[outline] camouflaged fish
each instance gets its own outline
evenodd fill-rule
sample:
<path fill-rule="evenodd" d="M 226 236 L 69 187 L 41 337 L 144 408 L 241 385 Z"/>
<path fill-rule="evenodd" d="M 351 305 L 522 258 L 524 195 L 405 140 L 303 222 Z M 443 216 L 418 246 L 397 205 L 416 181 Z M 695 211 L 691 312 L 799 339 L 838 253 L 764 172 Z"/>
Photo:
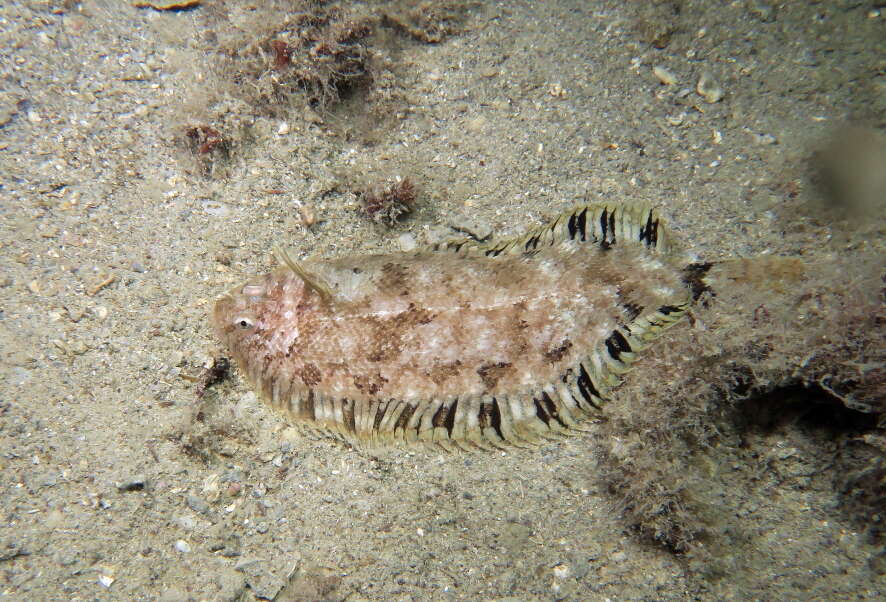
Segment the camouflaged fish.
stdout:
<path fill-rule="evenodd" d="M 671 325 L 680 320 L 699 291 L 704 266 L 680 264 L 659 214 L 653 209 L 601 204 L 582 206 L 521 237 L 486 245 L 468 241 L 452 242 L 417 251 L 296 263 L 282 253 L 284 266 L 244 284 L 217 300 L 213 317 L 216 333 L 262 398 L 297 422 L 333 433 L 365 448 L 420 442 L 453 450 L 536 444 L 579 428 L 598 413 L 642 350 Z"/>

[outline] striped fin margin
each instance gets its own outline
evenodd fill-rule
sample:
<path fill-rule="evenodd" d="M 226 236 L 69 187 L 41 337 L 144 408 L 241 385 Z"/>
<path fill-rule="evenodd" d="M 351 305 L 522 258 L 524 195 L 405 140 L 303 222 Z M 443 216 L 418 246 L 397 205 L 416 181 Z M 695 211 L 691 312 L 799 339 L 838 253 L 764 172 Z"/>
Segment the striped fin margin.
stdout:
<path fill-rule="evenodd" d="M 409 402 L 395 399 L 360 401 L 332 397 L 312 390 L 305 393 L 293 391 L 284 383 L 265 381 L 261 389 L 266 398 L 310 434 L 324 433 L 363 449 L 376 449 L 400 446 L 417 446 L 454 452 L 505 449 L 509 447 L 533 447 L 585 429 L 589 421 L 600 417 L 600 411 L 642 350 L 669 327 L 679 321 L 690 304 L 665 306 L 613 331 L 603 346 L 568 369 L 556 382 L 546 383 L 531 394 L 494 396 L 487 395 Z"/>
<path fill-rule="evenodd" d="M 433 245 L 432 250 L 461 254 L 478 252 L 492 257 L 504 254 L 533 253 L 547 246 L 554 246 L 569 239 L 582 244 L 597 245 L 605 249 L 618 244 L 640 245 L 654 253 L 667 254 L 672 252 L 671 244 L 663 220 L 656 209 L 637 205 L 589 204 L 580 206 L 560 215 L 546 225 L 536 228 L 521 236 L 490 243 L 480 243 L 470 240 L 454 240 Z"/>

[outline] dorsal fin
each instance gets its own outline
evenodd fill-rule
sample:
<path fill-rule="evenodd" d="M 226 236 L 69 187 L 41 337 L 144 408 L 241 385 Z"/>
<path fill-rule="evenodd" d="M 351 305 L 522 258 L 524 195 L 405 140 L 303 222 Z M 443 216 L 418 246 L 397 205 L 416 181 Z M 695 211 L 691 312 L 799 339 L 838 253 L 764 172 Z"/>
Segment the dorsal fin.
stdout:
<path fill-rule="evenodd" d="M 638 205 L 620 205 L 605 203 L 583 205 L 562 214 L 547 224 L 532 230 L 521 236 L 485 243 L 468 240 L 455 240 L 433 245 L 432 250 L 461 254 L 480 253 L 493 257 L 505 254 L 515 254 L 532 253 L 546 246 L 552 246 L 571 240 L 579 244 L 596 245 L 605 249 L 617 245 L 636 245 L 658 254 L 671 254 L 672 248 L 663 220 L 656 209 Z"/>
<path fill-rule="evenodd" d="M 286 251 L 278 246 L 274 246 L 274 252 L 280 262 L 284 264 L 291 270 L 304 282 L 306 286 L 315 291 L 327 305 L 331 305 L 334 299 L 332 290 L 321 277 L 309 272 L 299 263 L 292 259 Z"/>

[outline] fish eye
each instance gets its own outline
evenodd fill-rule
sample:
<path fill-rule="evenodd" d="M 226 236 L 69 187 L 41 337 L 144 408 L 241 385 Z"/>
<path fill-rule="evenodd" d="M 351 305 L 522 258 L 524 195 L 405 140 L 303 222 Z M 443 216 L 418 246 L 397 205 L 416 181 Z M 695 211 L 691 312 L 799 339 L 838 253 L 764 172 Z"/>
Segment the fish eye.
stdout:
<path fill-rule="evenodd" d="M 253 321 L 248 318 L 244 317 L 238 317 L 234 319 L 234 324 L 239 328 L 244 330 L 249 329 L 253 327 Z"/>

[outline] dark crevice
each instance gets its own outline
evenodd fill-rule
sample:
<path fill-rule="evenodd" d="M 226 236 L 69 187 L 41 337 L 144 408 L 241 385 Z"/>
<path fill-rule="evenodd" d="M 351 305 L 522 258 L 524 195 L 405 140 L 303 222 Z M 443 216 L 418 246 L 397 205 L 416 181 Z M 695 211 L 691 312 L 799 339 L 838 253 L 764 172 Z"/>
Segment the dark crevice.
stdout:
<path fill-rule="evenodd" d="M 751 397 L 741 403 L 739 407 L 740 425 L 747 429 L 759 429 L 767 433 L 792 424 L 811 429 L 823 429 L 833 435 L 849 432 L 860 432 L 875 428 L 877 424 L 877 416 L 848 408 L 841 401 L 820 387 L 797 384 L 774 390 L 765 394 Z"/>

